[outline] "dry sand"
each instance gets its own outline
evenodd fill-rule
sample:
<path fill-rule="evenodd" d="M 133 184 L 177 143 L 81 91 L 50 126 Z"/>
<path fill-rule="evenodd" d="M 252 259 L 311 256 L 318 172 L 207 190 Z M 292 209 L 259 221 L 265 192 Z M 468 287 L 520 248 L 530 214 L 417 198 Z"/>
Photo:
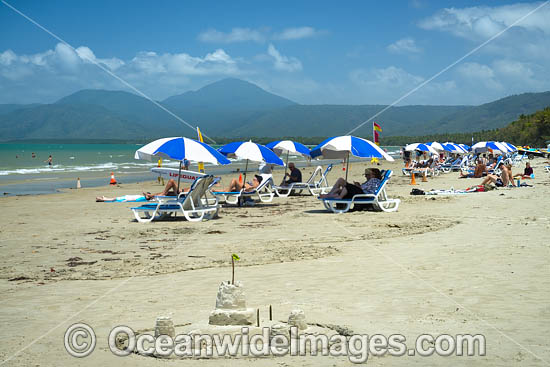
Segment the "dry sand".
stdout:
<path fill-rule="evenodd" d="M 241 208 L 223 207 L 218 219 L 194 224 L 179 219 L 143 224 L 135 222 L 129 208 L 136 203 L 95 203 L 94 198 L 100 195 L 112 196 L 162 190 L 156 182 L 75 190 L 52 195 L 1 198 L 1 206 L 0 312 L 2 345 L 0 355 L 6 366 L 111 365 L 201 365 L 330 366 L 350 364 L 346 357 L 295 357 L 165 361 L 135 355 L 123 358 L 112 356 L 105 341 L 111 328 L 122 324 L 136 329 L 153 328 L 156 316 L 171 314 L 175 323 L 205 322 L 214 306 L 218 284 L 231 277 L 231 253 L 240 254 L 235 276 L 246 285 L 248 306 L 260 309 L 262 319 L 266 319 L 268 306 L 272 304 L 276 320 L 285 320 L 292 308 L 304 309 L 308 322 L 341 325 L 361 334 L 405 334 L 410 346 L 418 334 L 484 334 L 488 343 L 486 357 L 369 357 L 369 366 L 451 365 L 456 366 L 539 366 L 550 362 L 548 339 L 550 328 L 550 212 L 549 208 L 550 180 L 542 168 L 542 158 L 534 161 L 536 179 L 530 181 L 535 187 L 506 189 L 456 196 L 410 196 L 409 178 L 401 175 L 399 163 L 382 165 L 395 171 L 386 191 L 402 201 L 397 213 L 383 213 L 363 211 L 340 214 L 327 213 L 319 201 L 309 196 L 275 198 L 273 203 Z M 64 350 L 63 335 L 69 325 L 81 321 L 93 326 L 99 340 L 96 349 L 88 358 L 74 359 Z M 456 172 L 417 183 L 420 189 L 462 189 L 479 183 L 481 179 L 458 179 Z M 371 164 L 355 163 L 350 169 L 351 179 L 360 180 L 364 168 Z M 332 182 L 343 173 L 340 165 L 329 174 Z M 308 177 L 313 168 L 303 168 L 303 177 Z M 279 180 L 283 171 L 275 171 L 275 178 Z"/>

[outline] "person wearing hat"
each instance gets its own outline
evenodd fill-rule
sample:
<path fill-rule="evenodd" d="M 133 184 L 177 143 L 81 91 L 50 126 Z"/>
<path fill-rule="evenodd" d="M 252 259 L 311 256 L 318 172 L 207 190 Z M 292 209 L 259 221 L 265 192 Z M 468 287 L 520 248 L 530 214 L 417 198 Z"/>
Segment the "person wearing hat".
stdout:
<path fill-rule="evenodd" d="M 382 178 L 381 171 L 376 168 L 366 168 L 365 173 L 366 181 L 362 184 L 358 182 L 349 183 L 343 178 L 339 178 L 334 185 L 331 191 L 327 194 L 320 195 L 319 198 L 351 198 L 356 195 L 361 194 L 374 194 L 380 185 Z"/>

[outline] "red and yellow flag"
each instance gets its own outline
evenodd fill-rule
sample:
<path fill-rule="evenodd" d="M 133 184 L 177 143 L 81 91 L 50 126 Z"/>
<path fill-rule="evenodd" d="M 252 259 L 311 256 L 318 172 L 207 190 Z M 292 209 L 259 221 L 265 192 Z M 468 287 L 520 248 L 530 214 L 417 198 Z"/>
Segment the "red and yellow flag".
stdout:
<path fill-rule="evenodd" d="M 378 145 L 380 145 L 379 140 L 379 132 L 382 132 L 381 126 L 374 122 L 373 123 L 373 142 Z"/>

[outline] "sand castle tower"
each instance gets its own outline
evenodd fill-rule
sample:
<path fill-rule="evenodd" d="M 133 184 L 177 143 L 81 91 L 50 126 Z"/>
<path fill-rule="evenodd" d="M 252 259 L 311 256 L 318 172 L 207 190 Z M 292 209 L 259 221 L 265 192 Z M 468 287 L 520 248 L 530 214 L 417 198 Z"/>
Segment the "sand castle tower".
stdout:
<path fill-rule="evenodd" d="M 256 311 L 252 308 L 247 308 L 246 305 L 244 289 L 243 284 L 239 281 L 237 281 L 233 284 L 226 282 L 222 282 L 219 287 L 216 299 L 216 307 L 214 311 L 212 311 L 209 317 L 209 325 L 256 325 Z"/>

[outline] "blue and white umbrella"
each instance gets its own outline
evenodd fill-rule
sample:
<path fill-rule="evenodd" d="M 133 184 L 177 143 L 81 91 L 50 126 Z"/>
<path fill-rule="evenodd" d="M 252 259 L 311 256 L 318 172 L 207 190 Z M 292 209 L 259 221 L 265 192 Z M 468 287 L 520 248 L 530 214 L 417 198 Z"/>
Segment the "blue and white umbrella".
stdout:
<path fill-rule="evenodd" d="M 304 145 L 298 142 L 287 140 L 278 140 L 280 141 L 275 141 L 268 144 L 265 146 L 275 152 L 279 156 L 286 154 L 298 154 L 306 157 L 310 156 L 310 150 Z"/>
<path fill-rule="evenodd" d="M 484 142 L 479 142 L 473 145 L 471 148 L 475 153 L 485 152 L 489 150 L 490 149 L 494 151 L 495 152 L 506 153 L 509 151 L 507 147 L 505 147 L 502 143 L 498 142 L 490 141 L 482 141 Z"/>
<path fill-rule="evenodd" d="M 467 151 L 469 152 L 471 149 L 471 147 L 469 145 L 460 143 L 458 144 L 456 144 L 463 148 Z"/>
<path fill-rule="evenodd" d="M 339 159 L 346 158 L 347 165 L 349 165 L 349 156 L 351 155 L 362 158 L 382 158 L 392 162 L 394 159 L 378 146 L 370 141 L 362 138 L 346 135 L 348 136 L 340 136 L 327 139 L 321 143 L 311 151 L 311 155 L 313 158 L 321 156 L 327 159 Z M 346 181 L 348 170 L 346 167 Z"/>
<path fill-rule="evenodd" d="M 305 157 L 310 157 L 310 150 L 304 145 L 300 143 L 289 140 L 278 140 L 280 141 L 275 141 L 267 144 L 266 147 L 270 149 L 279 156 L 286 154 L 285 171 L 285 179 L 287 173 L 286 169 L 288 165 L 289 154 L 297 155 L 301 155 Z"/>
<path fill-rule="evenodd" d="M 443 144 L 434 141 L 434 142 L 425 143 L 425 145 L 430 146 L 436 150 L 439 151 L 452 151 L 444 144 Z"/>
<path fill-rule="evenodd" d="M 181 170 L 182 166 L 182 161 L 187 160 L 197 162 L 206 162 L 214 164 L 219 164 L 226 165 L 232 163 L 227 158 L 215 149 L 204 143 L 184 137 L 171 137 L 156 140 L 142 147 L 135 152 L 135 159 L 153 160 L 155 156 L 168 159 L 172 159 L 180 161 L 178 179 L 178 188 L 180 183 Z"/>
<path fill-rule="evenodd" d="M 269 164 L 274 164 L 282 166 L 284 165 L 283 161 L 272 151 L 265 146 L 248 141 L 249 142 L 233 142 L 225 145 L 218 149 L 219 152 L 228 157 L 239 159 L 245 159 L 246 163 L 243 182 L 246 182 L 246 175 L 249 161 L 262 162 Z"/>
<path fill-rule="evenodd" d="M 282 166 L 284 165 L 283 161 L 272 151 L 265 146 L 248 141 L 250 142 L 233 142 L 225 145 L 218 149 L 220 153 L 230 158 L 245 159 L 248 161 L 263 162 L 269 164 L 274 164 Z"/>
<path fill-rule="evenodd" d="M 417 150 L 420 151 L 429 152 L 437 155 L 438 153 L 434 148 L 428 145 L 421 143 L 412 143 L 414 144 L 409 144 L 405 146 L 405 150 L 408 151 L 413 151 Z"/>
<path fill-rule="evenodd" d="M 511 144 L 507 142 L 501 142 L 501 144 L 505 146 L 505 147 L 509 149 L 510 152 L 515 152 L 517 151 L 517 147 L 512 144 Z"/>
<path fill-rule="evenodd" d="M 457 144 L 450 142 L 446 142 L 442 144 L 442 145 L 446 147 L 449 152 L 454 153 L 463 154 L 468 152 L 468 150 L 460 145 L 461 144 Z"/>
<path fill-rule="evenodd" d="M 186 159 L 190 161 L 199 162 L 206 162 L 214 164 L 220 164 L 224 165 L 232 163 L 227 158 L 215 149 L 204 143 L 184 137 L 171 137 L 156 140 L 142 147 L 135 152 L 135 159 L 142 159 L 151 161 L 155 157 L 159 157 L 181 161 Z"/>

